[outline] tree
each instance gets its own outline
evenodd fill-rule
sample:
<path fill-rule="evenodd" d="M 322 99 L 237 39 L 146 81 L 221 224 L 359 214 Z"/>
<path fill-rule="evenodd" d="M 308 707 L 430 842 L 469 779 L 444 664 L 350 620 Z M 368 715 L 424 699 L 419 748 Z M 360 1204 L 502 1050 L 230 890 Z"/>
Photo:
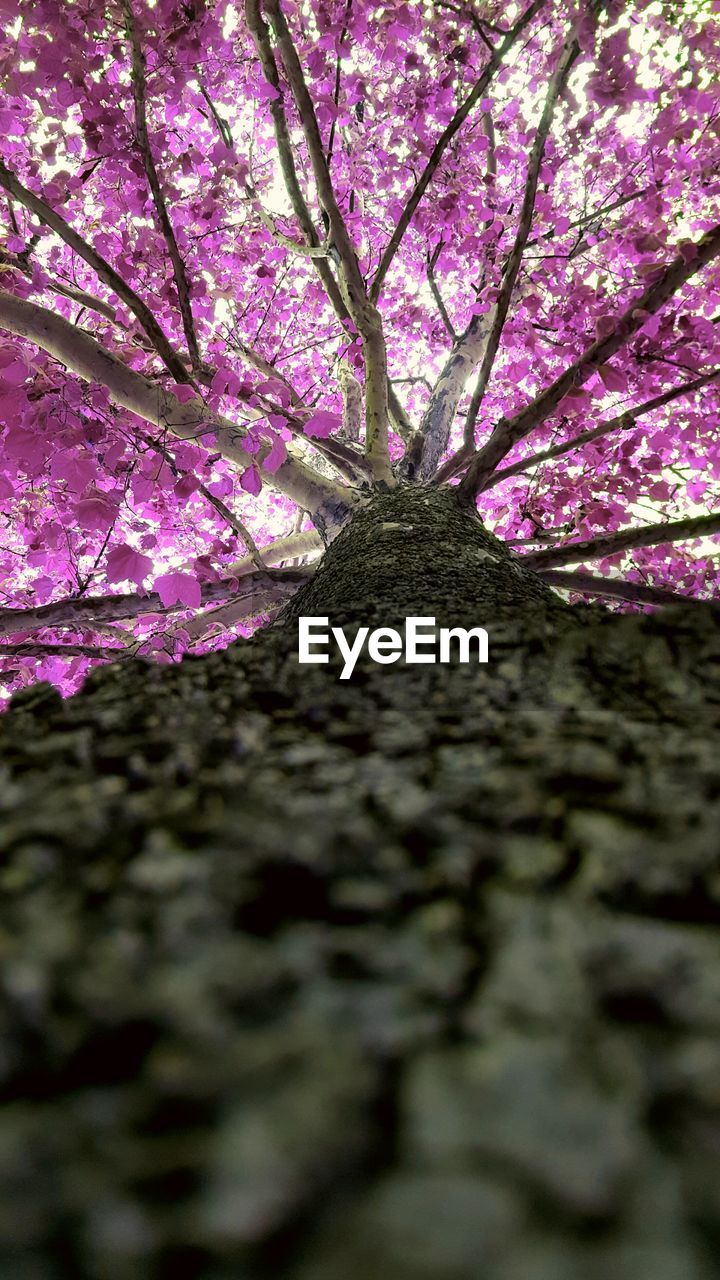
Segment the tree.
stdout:
<path fill-rule="evenodd" d="M 72 5 L 14 3 L 3 40 L 5 242 L 0 302 L 4 501 L 2 655 L 13 703 L 2 724 L 3 1041 L 0 1170 L 11 1211 L 0 1231 L 0 1259 L 13 1277 L 165 1277 L 321 1280 L 381 1273 L 402 1279 L 717 1276 L 717 758 L 720 667 L 712 539 L 720 530 L 714 412 L 718 372 L 718 43 L 714 4 L 399 2 L 373 10 L 357 1 Z M 432 615 L 439 625 L 488 628 L 489 665 L 358 662 L 348 681 L 338 667 L 297 663 L 298 617 L 321 616 L 350 631 Z"/>
<path fill-rule="evenodd" d="M 73 690 L 96 662 L 141 652 L 169 660 L 247 632 L 247 622 L 276 612 L 322 549 L 377 486 L 452 483 L 502 538 L 538 567 L 596 562 L 603 582 L 565 568 L 556 586 L 637 603 L 666 599 L 652 590 L 711 596 L 716 575 L 711 543 L 692 540 L 717 532 L 717 447 L 707 425 L 716 398 L 718 291 L 716 29 L 712 4 L 529 6 L 504 21 L 489 4 L 391 5 L 373 16 L 360 4 L 134 6 L 126 0 L 106 10 L 19 4 L 7 29 L 0 184 L 6 196 L 0 355 L 4 402 L 3 662 L 10 691 L 41 677 Z"/>

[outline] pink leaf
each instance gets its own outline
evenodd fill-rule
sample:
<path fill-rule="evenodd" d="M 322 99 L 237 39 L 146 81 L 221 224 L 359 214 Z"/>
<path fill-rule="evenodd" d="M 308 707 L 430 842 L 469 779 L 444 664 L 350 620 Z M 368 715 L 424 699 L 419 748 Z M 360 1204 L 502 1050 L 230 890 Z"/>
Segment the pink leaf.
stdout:
<path fill-rule="evenodd" d="M 240 387 L 240 380 L 237 374 L 230 369 L 220 367 L 214 375 L 211 385 L 211 389 L 214 393 L 219 395 L 228 394 L 232 396 L 236 395 Z"/>
<path fill-rule="evenodd" d="M 621 392 L 627 389 L 627 380 L 624 374 L 606 363 L 598 367 L 598 372 L 606 389 L 611 392 Z"/>
<path fill-rule="evenodd" d="M 253 496 L 257 496 L 261 492 L 262 486 L 262 482 L 258 468 L 254 464 L 243 472 L 240 478 L 240 485 L 242 489 Z"/>
<path fill-rule="evenodd" d="M 661 250 L 664 246 L 656 234 L 651 232 L 643 234 L 635 238 L 633 242 L 635 248 L 642 253 L 655 252 Z"/>
<path fill-rule="evenodd" d="M 308 437 L 326 438 L 333 432 L 339 429 L 341 425 L 341 419 L 338 414 L 323 410 L 316 410 L 304 424 L 304 432 Z"/>
<path fill-rule="evenodd" d="M 272 398 L 282 406 L 285 407 L 290 403 L 290 392 L 287 386 L 278 380 L 274 379 L 269 379 L 256 386 L 255 391 L 259 394 L 265 395 Z"/>
<path fill-rule="evenodd" d="M 176 603 L 191 608 L 198 608 L 201 602 L 201 589 L 196 577 L 190 574 L 176 571 L 161 576 L 155 579 L 154 586 L 160 596 L 163 606 L 170 607 Z"/>
<path fill-rule="evenodd" d="M 601 315 L 596 319 L 595 328 L 597 338 L 601 340 L 608 336 L 614 331 L 617 322 L 615 317 L 611 315 Z"/>
<path fill-rule="evenodd" d="M 112 548 L 107 557 L 106 566 L 106 577 L 109 582 L 132 581 L 141 586 L 144 580 L 153 568 L 153 562 L 150 557 L 143 555 L 127 544 L 121 544 Z"/>
<path fill-rule="evenodd" d="M 77 523 L 82 530 L 97 530 L 103 532 L 107 531 L 112 525 L 117 515 L 117 508 L 113 502 L 100 492 L 96 492 L 78 502 L 76 509 Z"/>
<path fill-rule="evenodd" d="M 272 447 L 262 461 L 262 468 L 270 474 L 274 474 L 286 459 L 287 455 L 287 451 L 283 442 L 277 435 L 272 435 Z"/>
<path fill-rule="evenodd" d="M 270 101 L 279 99 L 281 96 L 280 92 L 276 89 L 267 81 L 261 80 L 258 84 L 255 91 L 256 96 L 262 100 Z"/>
<path fill-rule="evenodd" d="M 223 476 L 217 480 L 207 485 L 207 489 L 210 494 L 217 498 L 222 499 L 232 493 L 233 485 L 229 477 Z"/>
<path fill-rule="evenodd" d="M 33 477 L 37 475 L 44 465 L 49 444 L 43 437 L 20 427 L 10 429 L 6 434 L 3 443 L 3 455 L 6 460 L 14 459 L 22 470 L 29 476 Z"/>
<path fill-rule="evenodd" d="M 175 494 L 184 501 L 199 489 L 201 482 L 193 475 L 185 475 L 175 484 L 174 489 Z"/>
<path fill-rule="evenodd" d="M 679 252 L 685 262 L 689 263 L 697 257 L 698 253 L 698 246 L 696 243 L 689 241 L 681 241 L 678 246 Z"/>
<path fill-rule="evenodd" d="M 173 386 L 172 391 L 176 399 L 181 403 L 186 403 L 196 398 L 196 391 L 188 384 L 180 384 Z"/>
<path fill-rule="evenodd" d="M 29 375 L 29 370 L 24 360 L 17 358 L 10 361 L 4 368 L 0 369 L 0 382 L 8 387 L 19 387 L 26 381 Z"/>
<path fill-rule="evenodd" d="M 97 476 L 97 464 L 95 459 L 89 451 L 85 450 L 79 453 L 65 449 L 52 458 L 50 465 L 51 474 L 55 480 L 64 480 L 71 491 L 78 493 L 82 492 L 91 481 Z"/>
<path fill-rule="evenodd" d="M 662 323 L 662 318 L 658 315 L 651 315 L 639 331 L 641 335 L 651 338 L 655 338 L 660 330 Z"/>
<path fill-rule="evenodd" d="M 131 489 L 134 500 L 138 503 L 144 503 L 148 501 L 154 492 L 156 487 L 154 480 L 144 476 L 137 475 L 132 478 Z"/>

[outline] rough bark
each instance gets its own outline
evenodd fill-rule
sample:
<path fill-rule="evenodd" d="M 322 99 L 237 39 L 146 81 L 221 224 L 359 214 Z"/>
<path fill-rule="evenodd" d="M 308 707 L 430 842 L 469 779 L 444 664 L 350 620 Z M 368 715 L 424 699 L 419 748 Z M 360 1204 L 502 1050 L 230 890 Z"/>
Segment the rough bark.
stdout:
<path fill-rule="evenodd" d="M 564 605 L 444 491 L 415 488 L 378 496 L 333 542 L 315 576 L 273 627 L 227 651 L 167 669 L 139 663 L 96 671 L 81 694 L 64 703 L 45 685 L 18 696 L 0 728 L 1 845 L 0 1272 L 17 1280 L 267 1280 L 365 1280 L 372 1275 L 404 1280 L 713 1280 L 719 1276 L 720 1208 L 720 891 L 718 749 L 720 709 L 720 626 L 703 607 L 629 616 Z M 488 666 L 359 666 L 345 683 L 334 666 L 297 665 L 296 615 L 327 614 L 335 625 L 392 623 L 414 613 L 490 631 Z"/>

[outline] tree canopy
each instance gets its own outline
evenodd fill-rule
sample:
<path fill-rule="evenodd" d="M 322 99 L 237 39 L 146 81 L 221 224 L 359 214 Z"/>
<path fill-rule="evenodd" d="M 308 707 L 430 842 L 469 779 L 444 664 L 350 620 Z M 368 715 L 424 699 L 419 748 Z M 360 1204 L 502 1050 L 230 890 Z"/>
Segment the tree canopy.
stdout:
<path fill-rule="evenodd" d="M 528 6 L 481 0 L 199 0 L 0 0 L 0 194 L 0 504 L 0 668 L 9 692 L 42 677 L 73 691 L 93 664 L 140 653 L 168 660 L 220 646 L 278 609 L 310 572 L 317 555 L 373 486 L 452 483 L 491 528 L 559 589 L 644 608 L 676 595 L 711 599 L 716 591 L 720 496 L 717 390 L 720 371 L 720 49 L 717 0 L 534 0 Z"/>

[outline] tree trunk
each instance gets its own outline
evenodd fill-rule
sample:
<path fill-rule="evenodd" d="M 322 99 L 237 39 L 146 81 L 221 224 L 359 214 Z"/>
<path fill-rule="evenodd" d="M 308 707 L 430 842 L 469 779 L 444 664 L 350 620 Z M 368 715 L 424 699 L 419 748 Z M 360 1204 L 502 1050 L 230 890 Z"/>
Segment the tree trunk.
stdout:
<path fill-rule="evenodd" d="M 0 1273 L 12 1280 L 371 1280 L 709 1280 L 720 1275 L 720 787 L 718 783 L 720 628 L 703 606 L 632 616 L 566 606 L 444 491 L 409 488 L 374 498 L 331 545 L 317 574 L 274 626 L 225 652 L 166 668 L 136 663 L 102 668 L 66 703 L 45 685 L 20 694 L 0 726 L 1 972 Z M 326 615 L 335 626 L 402 624 L 407 615 L 435 616 L 438 624 L 487 627 L 490 663 L 379 666 L 363 657 L 349 680 L 338 680 L 340 666 L 297 663 L 297 616 Z"/>

